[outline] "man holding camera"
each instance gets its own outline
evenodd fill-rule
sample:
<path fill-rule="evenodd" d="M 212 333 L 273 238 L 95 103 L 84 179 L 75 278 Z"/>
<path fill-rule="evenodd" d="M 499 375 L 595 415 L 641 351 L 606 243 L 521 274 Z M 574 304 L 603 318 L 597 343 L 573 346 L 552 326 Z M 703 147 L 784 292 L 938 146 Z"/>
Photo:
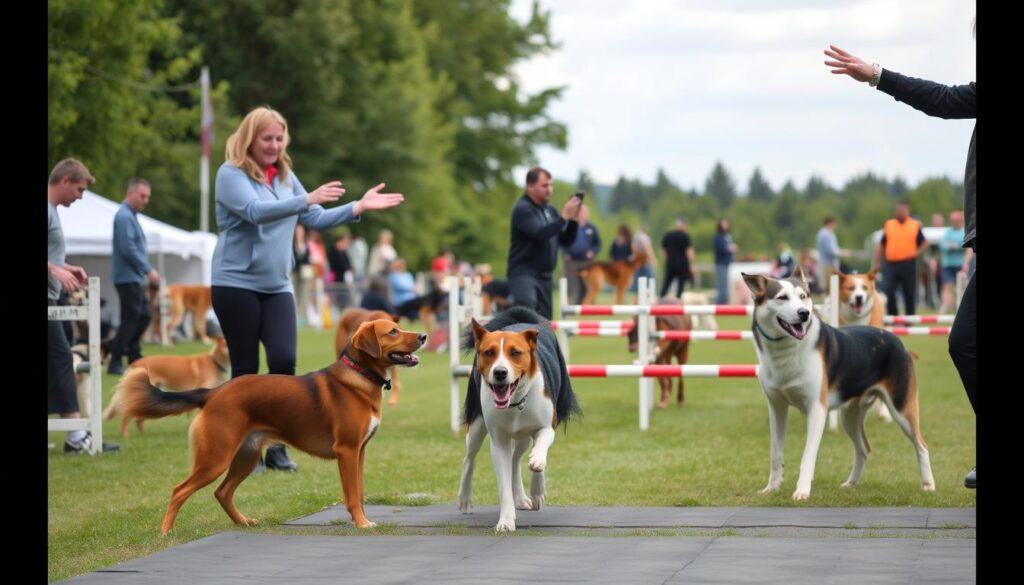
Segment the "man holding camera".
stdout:
<path fill-rule="evenodd" d="M 564 205 L 560 215 L 550 203 L 552 188 L 551 174 L 543 168 L 533 167 L 527 172 L 526 191 L 513 208 L 511 223 L 507 277 L 511 291 L 513 304 L 531 308 L 547 319 L 552 319 L 551 284 L 551 275 L 557 263 L 559 244 L 567 246 L 574 242 L 578 228 L 576 218 L 582 203 L 582 194 L 570 198 Z"/>

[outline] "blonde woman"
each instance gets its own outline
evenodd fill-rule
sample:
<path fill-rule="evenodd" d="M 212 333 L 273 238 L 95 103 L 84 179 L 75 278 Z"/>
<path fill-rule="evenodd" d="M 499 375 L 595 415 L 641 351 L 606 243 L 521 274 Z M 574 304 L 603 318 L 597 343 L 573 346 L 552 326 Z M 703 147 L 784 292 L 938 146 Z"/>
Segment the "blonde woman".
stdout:
<path fill-rule="evenodd" d="M 294 375 L 296 362 L 296 314 L 292 283 L 289 277 L 293 262 L 293 236 L 298 222 L 313 230 L 324 230 L 341 224 L 359 221 L 362 213 L 398 206 L 405 198 L 399 193 L 381 193 L 384 182 L 372 188 L 358 201 L 327 209 L 321 205 L 338 201 L 345 191 L 340 181 L 333 180 L 308 193 L 292 170 L 292 162 L 286 150 L 290 140 L 287 123 L 282 115 L 269 107 L 258 107 L 247 114 L 236 131 L 227 140 L 225 163 L 218 169 L 215 185 L 216 215 L 219 237 L 214 253 L 212 271 L 212 304 L 229 347 L 232 377 L 257 373 L 259 362 L 259 343 L 263 343 L 270 374 Z M 294 471 L 298 467 L 288 457 L 283 444 L 267 448 L 266 467 Z"/>

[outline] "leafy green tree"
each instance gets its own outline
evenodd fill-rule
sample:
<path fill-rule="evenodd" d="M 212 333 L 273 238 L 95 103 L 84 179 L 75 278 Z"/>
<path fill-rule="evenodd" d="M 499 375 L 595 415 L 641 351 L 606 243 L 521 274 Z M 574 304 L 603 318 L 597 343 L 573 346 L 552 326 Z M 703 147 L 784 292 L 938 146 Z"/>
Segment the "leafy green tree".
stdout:
<path fill-rule="evenodd" d="M 48 55 L 48 167 L 69 156 L 81 159 L 97 179 L 94 190 L 116 201 L 122 198 L 129 177 L 145 176 L 153 187 L 154 197 L 147 213 L 189 229 L 198 227 L 198 172 L 200 116 L 197 83 L 201 51 L 184 40 L 178 19 L 162 14 L 163 0 L 52 0 L 47 3 Z"/>
<path fill-rule="evenodd" d="M 755 168 L 748 182 L 748 188 L 747 192 L 750 199 L 758 201 L 771 201 L 775 195 L 769 183 L 764 178 L 761 172 L 760 168 Z"/>
<path fill-rule="evenodd" d="M 714 198 L 718 203 L 720 209 L 728 210 L 737 196 L 737 194 L 735 182 L 731 175 L 721 162 L 716 162 L 705 183 L 705 194 Z"/>

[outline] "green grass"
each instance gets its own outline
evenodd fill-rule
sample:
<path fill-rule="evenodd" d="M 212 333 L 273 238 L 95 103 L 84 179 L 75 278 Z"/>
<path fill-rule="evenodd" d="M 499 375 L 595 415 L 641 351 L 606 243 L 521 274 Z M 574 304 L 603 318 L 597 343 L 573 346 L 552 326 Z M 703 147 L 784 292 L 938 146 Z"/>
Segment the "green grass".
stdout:
<path fill-rule="evenodd" d="M 976 494 L 962 487 L 963 476 L 975 463 L 975 418 L 947 353 L 945 337 L 907 337 L 904 343 L 922 356 L 917 365 L 921 388 L 922 431 L 930 450 L 937 492 L 920 491 L 918 468 L 911 444 L 897 427 L 871 416 L 866 427 L 873 451 L 858 487 L 840 489 L 852 466 L 853 448 L 847 436 L 826 431 L 818 457 L 811 500 L 795 504 L 791 499 L 805 437 L 805 418 L 792 408 L 785 452 L 787 473 L 781 491 L 765 497 L 756 493 L 767 482 L 769 457 L 768 413 L 763 395 L 755 379 L 687 379 L 685 407 L 653 411 L 648 432 L 638 431 L 636 379 L 579 379 L 573 384 L 585 417 L 560 428 L 549 458 L 547 503 L 553 505 L 686 506 L 885 506 L 974 507 Z M 138 557 L 223 531 L 236 529 L 212 496 L 218 481 L 193 496 L 182 509 L 169 538 L 158 536 L 171 488 L 186 476 L 191 465 L 186 433 L 191 417 L 182 416 L 147 422 L 145 435 L 133 430 L 126 440 L 116 436 L 118 420 L 105 425 L 106 439 L 121 442 L 121 453 L 97 456 L 65 456 L 61 451 L 65 433 L 49 433 L 49 441 L 58 447 L 49 451 L 48 530 L 49 580 L 62 579 Z M 419 368 L 402 372 L 403 389 L 398 407 L 385 406 L 382 427 L 366 450 L 365 489 L 367 502 L 407 506 L 428 503 L 455 504 L 464 449 L 464 436 L 449 430 L 448 356 L 424 353 Z M 294 533 L 279 524 L 342 501 L 337 465 L 290 450 L 301 469 L 296 475 L 271 472 L 250 477 L 237 492 L 236 503 L 241 511 L 262 521 L 258 531 Z M 573 338 L 572 353 L 574 363 L 631 363 L 623 338 Z M 694 342 L 689 363 L 757 363 L 750 342 Z M 333 333 L 304 329 L 299 331 L 299 373 L 317 369 L 332 361 Z M 479 454 L 474 493 L 477 504 L 498 503 L 494 478 L 486 445 Z M 720 329 L 747 329 L 750 321 L 740 318 L 719 318 Z M 204 350 L 200 343 L 177 345 L 173 352 L 187 354 Z M 104 395 L 109 399 L 116 379 L 104 376 Z M 145 354 L 161 353 L 161 347 L 146 346 Z M 329 533 L 350 533 L 348 527 L 336 526 Z M 466 533 L 452 526 L 451 534 Z"/>

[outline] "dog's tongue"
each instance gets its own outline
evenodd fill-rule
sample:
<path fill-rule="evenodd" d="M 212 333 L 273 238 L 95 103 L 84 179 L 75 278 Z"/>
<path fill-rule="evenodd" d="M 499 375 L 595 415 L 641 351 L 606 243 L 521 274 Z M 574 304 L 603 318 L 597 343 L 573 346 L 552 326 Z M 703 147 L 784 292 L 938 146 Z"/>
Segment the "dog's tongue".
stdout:
<path fill-rule="evenodd" d="M 857 315 L 861 314 L 864 308 L 863 305 L 858 304 L 854 306 L 854 310 Z"/>
<path fill-rule="evenodd" d="M 790 324 L 792 329 L 798 339 L 802 339 L 806 332 L 805 328 L 803 323 L 799 323 L 795 324 Z"/>
<path fill-rule="evenodd" d="M 494 397 L 495 404 L 499 409 L 507 407 L 511 397 L 511 384 L 503 384 L 501 385 L 493 385 L 491 386 Z"/>

